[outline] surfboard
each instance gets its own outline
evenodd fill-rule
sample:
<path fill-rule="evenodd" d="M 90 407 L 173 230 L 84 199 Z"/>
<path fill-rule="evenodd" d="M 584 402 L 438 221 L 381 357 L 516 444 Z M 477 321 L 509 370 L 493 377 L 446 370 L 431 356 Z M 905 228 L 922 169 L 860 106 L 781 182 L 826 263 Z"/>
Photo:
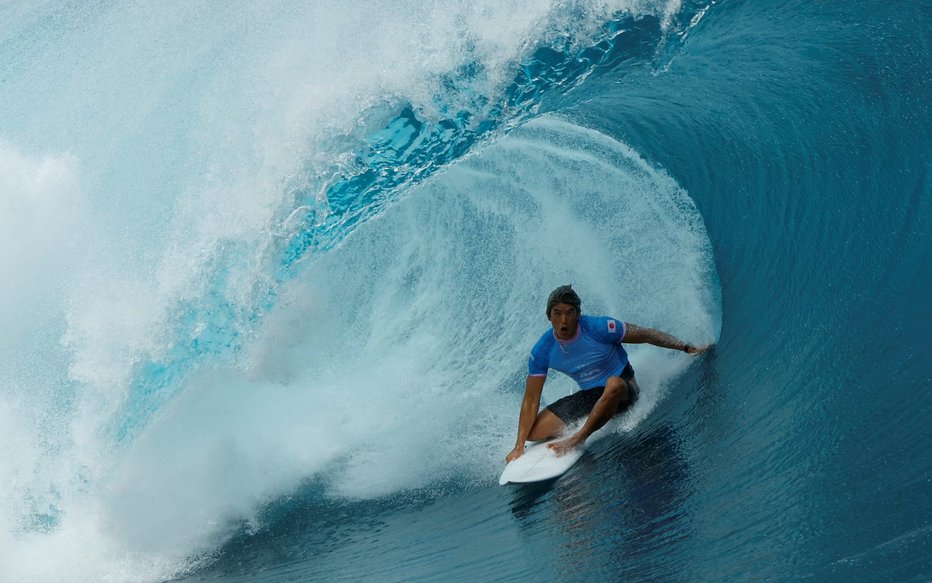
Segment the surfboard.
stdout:
<path fill-rule="evenodd" d="M 560 476 L 576 463 L 583 454 L 584 450 L 581 446 L 572 450 L 559 457 L 546 445 L 553 441 L 539 442 L 526 448 L 524 454 L 507 465 L 499 480 L 500 485 L 511 483 L 531 483 L 556 478 Z"/>

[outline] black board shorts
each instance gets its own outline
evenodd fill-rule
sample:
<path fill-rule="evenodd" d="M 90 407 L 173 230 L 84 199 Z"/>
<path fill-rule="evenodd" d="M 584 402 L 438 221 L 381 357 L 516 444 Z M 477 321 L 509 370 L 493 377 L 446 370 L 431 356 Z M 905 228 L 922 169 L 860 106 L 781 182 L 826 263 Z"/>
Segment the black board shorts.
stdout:
<path fill-rule="evenodd" d="M 573 394 L 562 398 L 546 407 L 555 415 L 568 425 L 588 416 L 596 403 L 601 397 L 605 388 L 605 386 L 588 389 L 580 390 Z M 628 393 L 628 401 L 620 404 L 616 416 L 628 410 L 637 401 L 638 391 L 636 383 L 632 382 L 634 377 L 634 372 L 629 362 L 619 376 L 627 383 Z"/>

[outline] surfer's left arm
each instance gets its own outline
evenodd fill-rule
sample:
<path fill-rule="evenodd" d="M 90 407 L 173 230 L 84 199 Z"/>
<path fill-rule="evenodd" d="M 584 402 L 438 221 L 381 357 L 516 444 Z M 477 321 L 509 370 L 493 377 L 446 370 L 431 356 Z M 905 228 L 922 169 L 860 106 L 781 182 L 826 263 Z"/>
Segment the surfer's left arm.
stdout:
<path fill-rule="evenodd" d="M 625 343 L 648 343 L 659 347 L 682 351 L 691 354 L 701 354 L 707 351 L 712 345 L 708 344 L 698 345 L 693 345 L 665 332 L 647 327 L 640 326 L 625 322 L 625 334 L 622 340 Z"/>

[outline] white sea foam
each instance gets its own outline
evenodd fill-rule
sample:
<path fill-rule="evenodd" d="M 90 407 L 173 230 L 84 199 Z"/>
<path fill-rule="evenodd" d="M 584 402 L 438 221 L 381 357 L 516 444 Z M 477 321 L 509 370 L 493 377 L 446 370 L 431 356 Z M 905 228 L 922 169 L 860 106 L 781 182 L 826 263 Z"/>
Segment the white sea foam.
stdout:
<path fill-rule="evenodd" d="M 255 522 L 255 511 L 311 476 L 323 476 L 333 496 L 373 497 L 427 485 L 437 477 L 486 483 L 512 434 L 525 348 L 547 323 L 540 317 L 540 294 L 570 278 L 594 307 L 688 334 L 710 335 L 708 263 L 694 216 L 674 213 L 684 198 L 672 182 L 608 139 L 551 119 L 437 178 L 284 287 L 277 305 L 256 330 L 249 327 L 258 291 L 273 282 L 270 250 L 299 189 L 341 169 L 364 137 L 407 102 L 427 118 L 435 114 L 444 76 L 469 63 L 483 70 L 462 93 L 444 95 L 453 105 L 470 105 L 473 92 L 494 97 L 514 76 L 515 61 L 542 40 L 568 34 L 586 38 L 616 9 L 656 10 L 651 3 L 571 4 L 543 2 L 296 4 L 292 6 L 241 3 L 218 13 L 205 3 L 131 3 L 104 8 L 37 3 L 4 12 L 1 58 L 6 65 L 0 119 L 0 267 L 5 283 L 0 292 L 0 473 L 0 580 L 61 581 L 147 581 L 163 579 L 192 564 L 242 521 Z M 245 343 L 241 360 L 201 368 L 131 444 L 114 444 L 111 425 L 127 398 L 137 365 L 163 358 L 176 340 L 180 304 L 204 299 L 210 291 L 235 308 Z M 596 207 L 604 218 L 634 208 L 644 230 L 665 235 L 632 240 L 592 213 Z M 659 289 L 673 292 L 661 306 L 636 303 Z M 664 250 L 671 241 L 693 251 L 670 258 Z M 212 290 L 218 265 L 227 270 L 225 288 Z M 626 185 L 625 197 L 604 189 L 612 181 Z M 631 268 L 625 250 L 647 259 Z M 642 275 L 645 268 L 656 283 L 632 285 Z"/>
<path fill-rule="evenodd" d="M 585 309 L 664 329 L 696 342 L 713 340 L 718 331 L 717 288 L 707 237 L 695 207 L 670 178 L 649 166 L 630 149 L 598 133 L 551 117 L 536 121 L 428 183 L 289 285 L 279 309 L 270 316 L 246 359 L 252 375 L 315 394 L 314 412 L 289 412 L 283 416 L 338 421 L 339 447 L 327 455 L 341 461 L 328 470 L 333 493 L 366 498 L 427 485 L 438 476 L 481 481 L 493 472 L 513 437 L 528 349 L 548 325 L 541 308 L 548 289 L 572 281 L 583 296 Z M 642 402 L 621 426 L 630 429 L 662 396 L 663 387 L 689 362 L 686 356 L 633 346 L 630 351 L 645 390 Z M 567 393 L 571 384 L 558 377 L 550 382 L 544 396 L 551 401 Z"/>

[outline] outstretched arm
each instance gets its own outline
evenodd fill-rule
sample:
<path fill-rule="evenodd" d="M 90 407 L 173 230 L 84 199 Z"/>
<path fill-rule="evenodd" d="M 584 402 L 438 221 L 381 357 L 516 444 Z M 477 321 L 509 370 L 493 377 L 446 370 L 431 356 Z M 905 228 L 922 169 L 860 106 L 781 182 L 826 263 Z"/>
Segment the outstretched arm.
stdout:
<path fill-rule="evenodd" d="M 519 418 L 518 432 L 515 447 L 506 457 L 506 461 L 509 463 L 523 454 L 526 440 L 537 417 L 539 409 L 542 391 L 546 377 L 544 376 L 528 376 L 526 382 L 526 387 Z"/>
<path fill-rule="evenodd" d="M 693 345 L 679 339 L 670 334 L 650 328 L 640 326 L 625 322 L 625 335 L 622 342 L 627 343 L 648 343 L 659 347 L 682 351 L 692 354 L 701 354 L 709 349 L 712 345 Z"/>

